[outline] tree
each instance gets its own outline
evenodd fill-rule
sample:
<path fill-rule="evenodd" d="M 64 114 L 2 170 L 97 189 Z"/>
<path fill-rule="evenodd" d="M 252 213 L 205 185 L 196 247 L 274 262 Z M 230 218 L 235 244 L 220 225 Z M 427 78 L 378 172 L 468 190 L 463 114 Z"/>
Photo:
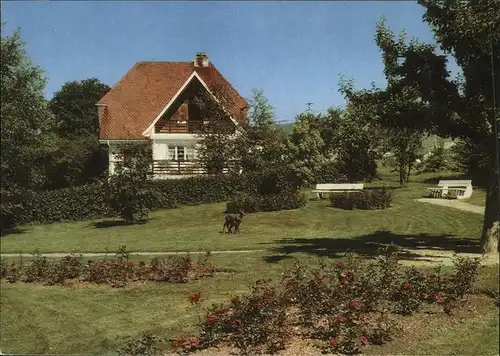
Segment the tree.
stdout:
<path fill-rule="evenodd" d="M 55 150 L 46 158 L 46 167 L 47 179 L 44 187 L 48 189 L 56 189 L 87 184 L 93 180 L 103 178 L 108 167 L 107 154 L 99 145 L 96 138 L 90 135 L 68 139 L 59 137 L 55 138 L 54 143 Z"/>
<path fill-rule="evenodd" d="M 283 162 L 284 151 L 286 146 L 286 136 L 278 127 L 275 121 L 274 109 L 265 96 L 262 90 L 253 89 L 250 104 L 250 108 L 246 122 L 241 125 L 242 129 L 235 142 L 237 148 L 239 164 L 244 172 L 260 172 L 266 169 L 281 165 Z"/>
<path fill-rule="evenodd" d="M 291 167 L 297 172 L 301 180 L 306 184 L 310 184 L 314 181 L 315 171 L 327 162 L 324 152 L 324 143 L 318 125 L 321 115 L 316 115 L 307 112 L 299 114 L 296 118 L 290 137 L 288 150 L 289 159 Z"/>
<path fill-rule="evenodd" d="M 352 80 L 346 80 L 342 77 L 339 86 L 339 90 L 347 100 L 347 107 L 344 112 L 337 121 L 337 128 L 334 136 L 336 161 L 338 162 L 340 171 L 344 173 L 350 181 L 370 180 L 374 178 L 376 174 L 376 160 L 380 155 L 380 148 L 383 136 L 380 127 L 380 123 L 377 119 L 377 114 L 374 107 L 370 101 L 358 100 L 358 97 L 364 98 L 365 91 L 358 92 L 354 90 Z M 372 91 L 376 90 L 372 87 Z"/>
<path fill-rule="evenodd" d="M 444 100 L 443 96 L 427 90 L 429 99 L 441 106 L 449 105 L 455 114 L 449 119 L 436 120 L 435 127 L 440 128 L 448 126 L 448 121 L 452 121 L 451 136 L 468 139 L 473 146 L 480 147 L 483 156 L 487 162 L 484 173 L 487 178 L 486 189 L 486 208 L 481 241 L 483 252 L 493 251 L 496 238 L 497 250 L 500 250 L 500 211 L 499 188 L 496 177 L 498 164 L 495 152 L 495 127 L 500 119 L 498 113 L 494 111 L 494 82 L 498 93 L 500 86 L 500 2 L 495 0 L 453 1 L 440 2 L 427 0 L 418 0 L 425 9 L 424 20 L 430 24 L 436 38 L 442 49 L 453 56 L 463 72 L 463 78 L 451 83 L 446 76 L 443 81 L 434 81 L 429 85 L 421 80 L 422 76 L 431 74 L 444 76 L 442 67 L 435 68 L 431 67 L 418 76 L 414 75 L 414 82 L 430 89 L 444 85 L 455 85 L 455 100 Z M 495 64 L 496 78 L 492 78 L 492 69 Z M 423 57 L 415 55 L 419 60 Z"/>
<path fill-rule="evenodd" d="M 147 220 L 149 210 L 152 208 L 156 198 L 156 193 L 150 183 L 149 176 L 152 165 L 152 154 L 151 149 L 147 144 L 139 143 L 123 144 L 119 150 L 114 174 L 110 176 L 106 186 L 106 200 L 110 208 L 120 216 L 127 224 L 131 224 Z"/>
<path fill-rule="evenodd" d="M 34 64 L 27 55 L 24 44 L 21 40 L 20 31 L 16 30 L 12 36 L 2 37 L 0 50 L 1 120 L 1 202 L 2 228 L 9 227 L 15 224 L 15 216 L 20 213 L 21 203 L 26 198 L 26 194 L 29 190 L 38 188 L 44 183 L 45 177 L 43 169 L 44 158 L 51 150 L 53 138 L 52 132 L 54 124 L 53 117 L 48 109 L 44 94 L 45 80 L 41 69 Z"/>
<path fill-rule="evenodd" d="M 399 175 L 400 185 L 403 185 L 409 181 L 410 175 L 413 167 L 414 167 L 416 160 L 420 155 L 422 148 L 422 141 L 423 137 L 422 133 L 418 130 L 410 128 L 399 128 L 392 130 L 388 130 L 388 135 L 387 142 L 394 155 L 395 163 L 395 168 Z"/>
<path fill-rule="evenodd" d="M 452 168 L 448 158 L 450 158 L 446 148 L 445 147 L 445 142 L 443 139 L 439 139 L 435 144 L 426 160 L 422 164 L 421 171 L 426 172 L 436 172 L 450 168 Z"/>
<path fill-rule="evenodd" d="M 102 178 L 107 167 L 107 156 L 100 146 L 98 140 L 99 118 L 96 104 L 111 88 L 95 78 L 85 80 L 66 82 L 54 96 L 49 103 L 49 107 L 56 119 L 59 138 L 55 142 L 56 151 L 46 159 L 46 168 L 48 172 L 48 178 L 47 187 L 53 189 L 85 184 L 95 179 Z"/>
<path fill-rule="evenodd" d="M 417 92 L 420 101 L 415 103 L 418 107 L 407 120 L 402 120 L 398 125 L 423 129 L 443 137 L 457 138 L 466 140 L 481 153 L 487 162 L 484 173 L 487 178 L 487 187 L 486 209 L 481 240 L 483 252 L 493 251 L 495 242 L 499 250 L 500 244 L 494 240 L 500 235 L 498 211 L 499 205 L 495 169 L 495 125 L 493 99 L 492 61 L 500 64 L 500 53 L 492 48 L 499 48 L 500 40 L 500 2 L 493 0 L 463 2 L 456 0 L 444 1 L 418 0 L 425 9 L 424 20 L 429 23 L 437 41 L 444 52 L 453 56 L 463 72 L 462 76 L 451 80 L 447 67 L 447 60 L 445 56 L 438 54 L 434 45 L 419 43 L 413 40 L 403 49 L 383 22 L 377 28 L 377 43 L 381 49 L 386 69 L 396 79 L 394 83 L 389 82 L 387 89 L 373 96 L 372 100 L 385 110 L 389 109 L 390 98 L 405 88 Z M 500 77 L 495 79 L 500 83 Z"/>
<path fill-rule="evenodd" d="M 73 81 L 65 83 L 50 101 L 49 108 L 55 116 L 58 126 L 58 132 L 61 137 L 71 139 L 75 137 L 89 136 L 93 136 L 97 137 L 99 126 L 98 110 L 96 103 L 111 89 L 108 85 L 101 83 L 97 78 L 91 78 L 80 81 Z"/>
<path fill-rule="evenodd" d="M 238 171 L 238 166 L 234 163 L 237 156 L 237 147 L 235 141 L 235 137 L 241 133 L 241 130 L 235 130 L 234 125 L 230 120 L 229 116 L 222 106 L 217 102 L 206 92 L 199 92 L 193 101 L 200 113 L 200 117 L 203 122 L 201 133 L 201 138 L 197 145 L 197 158 L 198 164 L 205 168 L 209 174 L 222 174 L 226 168 L 232 171 Z"/>

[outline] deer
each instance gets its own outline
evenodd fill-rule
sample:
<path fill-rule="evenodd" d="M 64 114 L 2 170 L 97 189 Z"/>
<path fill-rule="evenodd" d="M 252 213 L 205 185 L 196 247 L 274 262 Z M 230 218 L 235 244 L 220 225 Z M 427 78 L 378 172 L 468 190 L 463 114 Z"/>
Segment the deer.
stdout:
<path fill-rule="evenodd" d="M 239 227 L 245 214 L 243 210 L 239 210 L 239 214 L 227 214 L 225 217 L 225 221 L 223 227 L 222 233 L 224 233 L 226 226 L 228 229 L 228 233 L 232 233 L 236 233 L 239 232 Z M 234 228 L 234 232 L 233 232 L 233 228 Z"/>

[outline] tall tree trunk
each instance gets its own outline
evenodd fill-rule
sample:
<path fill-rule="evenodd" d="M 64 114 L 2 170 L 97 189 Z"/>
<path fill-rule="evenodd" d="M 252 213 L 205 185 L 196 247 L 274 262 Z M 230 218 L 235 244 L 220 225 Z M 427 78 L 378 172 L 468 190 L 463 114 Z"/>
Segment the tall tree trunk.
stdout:
<path fill-rule="evenodd" d="M 483 253 L 489 253 L 495 251 L 495 250 L 500 251 L 500 223 L 498 220 L 498 187 L 496 173 L 496 157 L 494 153 L 489 161 L 494 164 L 489 167 L 493 168 L 489 170 L 486 194 L 486 206 L 483 224 L 483 228 L 481 238 L 481 248 Z"/>
<path fill-rule="evenodd" d="M 406 177 L 406 182 L 409 182 L 411 170 L 412 170 L 412 163 L 409 163 Z"/>

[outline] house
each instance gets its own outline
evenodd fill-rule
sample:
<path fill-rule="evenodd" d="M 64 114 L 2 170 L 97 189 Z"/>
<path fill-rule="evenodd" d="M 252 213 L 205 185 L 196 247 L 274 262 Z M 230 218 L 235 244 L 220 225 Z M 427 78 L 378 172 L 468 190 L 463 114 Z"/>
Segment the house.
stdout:
<path fill-rule="evenodd" d="M 211 118 L 203 116 L 195 99 L 201 94 L 207 94 L 228 115 L 225 119 L 233 132 L 237 132 L 237 128 L 246 118 L 248 104 L 207 58 L 206 53 L 197 53 L 194 60 L 189 62 L 137 62 L 97 104 L 99 116 L 99 142 L 108 146 L 109 158 L 109 173 L 113 174 L 120 144 L 131 142 L 142 142 L 152 147 L 153 163 L 152 171 L 155 178 L 173 178 L 205 173 L 204 169 L 196 165 L 197 143 L 201 138 L 203 125 L 210 122 Z"/>

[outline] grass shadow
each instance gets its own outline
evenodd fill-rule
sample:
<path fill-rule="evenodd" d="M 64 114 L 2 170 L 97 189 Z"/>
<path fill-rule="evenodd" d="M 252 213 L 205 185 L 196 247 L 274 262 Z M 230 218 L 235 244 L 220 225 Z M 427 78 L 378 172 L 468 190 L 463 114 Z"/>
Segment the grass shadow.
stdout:
<path fill-rule="evenodd" d="M 428 250 L 445 251 L 461 253 L 481 253 L 479 240 L 461 238 L 445 235 L 432 235 L 428 234 L 410 235 L 403 235 L 395 234 L 389 231 L 377 231 L 377 232 L 349 239 L 345 238 L 299 238 L 281 239 L 271 243 L 282 245 L 272 249 L 275 254 L 271 260 L 269 257 L 264 258 L 265 262 L 276 263 L 294 253 L 306 253 L 320 257 L 340 258 L 349 252 L 353 252 L 365 257 L 374 257 L 378 255 L 381 249 L 384 249 L 389 246 L 395 246 L 399 250 L 401 259 L 410 260 L 420 259 L 426 255 L 415 252 L 411 252 L 405 249 L 420 250 L 424 249 Z"/>
<path fill-rule="evenodd" d="M 122 226 L 126 226 L 143 225 L 145 224 L 152 219 L 147 219 L 139 221 L 138 221 L 134 223 L 128 223 L 123 220 L 105 220 L 96 222 L 92 222 L 91 225 L 96 228 L 106 228 Z"/>
<path fill-rule="evenodd" d="M 291 256 L 285 255 L 273 255 L 269 256 L 263 257 L 264 261 L 268 263 L 277 263 L 285 259 L 289 259 L 294 257 Z"/>
<path fill-rule="evenodd" d="M 2 229 L 0 231 L 0 237 L 3 237 L 8 235 L 19 234 L 25 233 L 27 229 L 19 228 L 20 227 L 16 227 L 12 228 L 8 228 Z"/>

